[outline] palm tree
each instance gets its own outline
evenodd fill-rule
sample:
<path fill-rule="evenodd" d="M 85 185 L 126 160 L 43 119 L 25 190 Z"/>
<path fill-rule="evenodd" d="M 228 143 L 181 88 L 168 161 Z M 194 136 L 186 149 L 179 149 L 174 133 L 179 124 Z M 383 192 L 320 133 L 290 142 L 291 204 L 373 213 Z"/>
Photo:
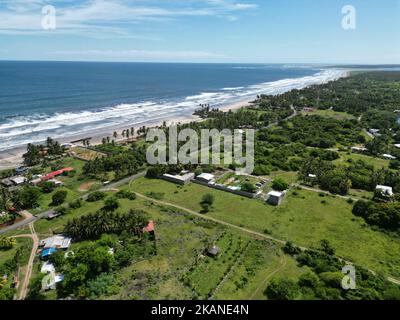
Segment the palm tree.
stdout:
<path fill-rule="evenodd" d="M 4 209 L 5 211 L 9 211 L 12 207 L 11 195 L 9 191 L 5 188 L 4 187 L 0 187 L 0 209 Z"/>
<path fill-rule="evenodd" d="M 118 137 L 118 133 L 115 131 L 114 130 L 113 137 L 116 139 Z"/>

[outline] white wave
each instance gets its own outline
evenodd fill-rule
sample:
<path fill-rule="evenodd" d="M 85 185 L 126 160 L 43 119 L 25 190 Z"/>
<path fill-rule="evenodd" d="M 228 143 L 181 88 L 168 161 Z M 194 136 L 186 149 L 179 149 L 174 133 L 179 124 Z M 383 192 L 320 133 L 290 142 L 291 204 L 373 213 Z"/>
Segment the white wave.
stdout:
<path fill-rule="evenodd" d="M 311 85 L 325 83 L 343 77 L 346 71 L 338 69 L 328 69 L 307 77 L 288 79 L 262 83 L 245 87 L 223 88 L 218 92 L 205 92 L 187 97 L 180 101 L 169 101 L 163 102 L 147 101 L 131 104 L 122 104 L 94 111 L 68 112 L 49 115 L 39 114 L 28 117 L 15 117 L 0 125 L 0 150 L 5 150 L 14 147 L 45 140 L 48 135 L 56 138 L 62 138 L 67 136 L 83 134 L 95 130 L 101 130 L 108 127 L 128 124 L 133 126 L 158 119 L 167 119 L 176 115 L 191 114 L 201 104 L 209 104 L 214 107 L 219 107 L 243 100 L 247 97 L 251 99 L 260 94 L 280 94 L 295 89 L 301 89 Z"/>

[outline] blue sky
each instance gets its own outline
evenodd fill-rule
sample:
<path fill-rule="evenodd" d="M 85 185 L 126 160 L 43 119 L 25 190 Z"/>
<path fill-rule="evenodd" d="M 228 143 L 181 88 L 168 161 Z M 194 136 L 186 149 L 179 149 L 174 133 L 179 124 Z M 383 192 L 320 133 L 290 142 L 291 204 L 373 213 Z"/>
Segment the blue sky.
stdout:
<path fill-rule="evenodd" d="M 400 0 L 189 0 L 0 0 L 0 60 L 64 60 L 198 62 L 315 63 L 400 63 Z M 47 4 L 54 5 L 57 25 L 56 30 L 45 30 L 41 27 L 42 9 Z M 356 30 L 346 30 L 342 28 L 342 7 L 351 4 L 356 10 Z"/>

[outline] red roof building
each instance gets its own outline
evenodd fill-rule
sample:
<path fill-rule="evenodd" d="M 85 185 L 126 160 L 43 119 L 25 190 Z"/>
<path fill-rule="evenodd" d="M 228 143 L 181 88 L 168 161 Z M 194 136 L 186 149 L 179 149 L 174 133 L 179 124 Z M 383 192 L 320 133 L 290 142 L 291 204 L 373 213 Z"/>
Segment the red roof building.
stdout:
<path fill-rule="evenodd" d="M 46 175 L 41 178 L 41 181 L 46 181 L 54 178 L 65 173 L 65 172 L 69 172 L 74 171 L 74 168 L 69 167 L 67 168 L 61 169 L 50 173 Z"/>

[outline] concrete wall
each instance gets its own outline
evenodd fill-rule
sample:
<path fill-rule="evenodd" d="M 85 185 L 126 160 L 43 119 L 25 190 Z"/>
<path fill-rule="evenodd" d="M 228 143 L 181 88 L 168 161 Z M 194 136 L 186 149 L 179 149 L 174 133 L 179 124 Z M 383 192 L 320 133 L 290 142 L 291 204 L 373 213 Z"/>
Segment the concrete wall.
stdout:
<path fill-rule="evenodd" d="M 255 199 L 256 194 L 251 193 L 239 190 L 232 190 L 224 186 L 221 186 L 213 185 L 194 179 L 193 182 L 201 185 L 209 187 L 215 189 L 227 192 L 238 195 L 253 199 L 254 197 Z"/>

